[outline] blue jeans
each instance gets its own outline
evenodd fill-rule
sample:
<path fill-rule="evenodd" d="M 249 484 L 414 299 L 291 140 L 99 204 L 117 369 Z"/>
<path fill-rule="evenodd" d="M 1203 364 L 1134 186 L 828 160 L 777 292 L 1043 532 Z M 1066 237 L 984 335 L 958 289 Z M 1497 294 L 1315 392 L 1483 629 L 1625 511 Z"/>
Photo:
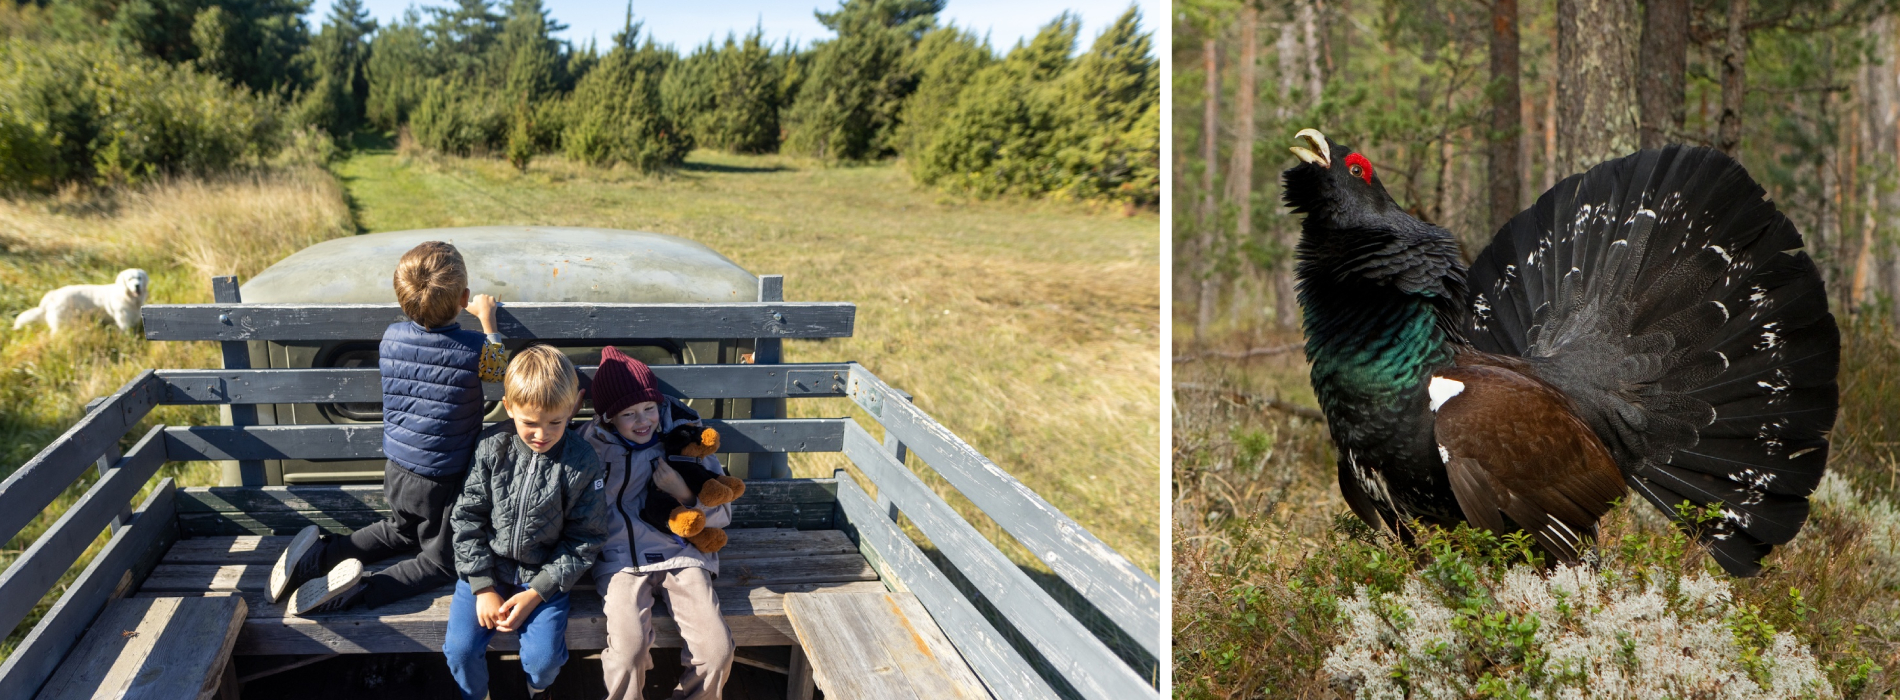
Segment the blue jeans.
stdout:
<path fill-rule="evenodd" d="M 477 700 L 489 696 L 486 653 L 490 640 L 498 631 L 480 626 L 477 618 L 475 596 L 467 581 L 458 579 L 452 600 L 443 650 L 463 698 Z M 570 597 L 565 592 L 543 602 L 531 611 L 524 625 L 518 628 L 521 661 L 534 689 L 543 690 L 551 686 L 568 657 L 565 636 L 570 605 Z M 495 591 L 505 599 L 525 589 L 516 586 L 498 583 Z"/>

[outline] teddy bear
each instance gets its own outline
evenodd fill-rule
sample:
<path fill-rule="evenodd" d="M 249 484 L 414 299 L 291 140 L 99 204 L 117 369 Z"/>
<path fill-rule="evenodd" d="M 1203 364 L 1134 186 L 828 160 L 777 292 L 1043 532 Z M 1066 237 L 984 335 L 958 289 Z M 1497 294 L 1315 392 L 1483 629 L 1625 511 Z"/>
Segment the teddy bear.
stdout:
<path fill-rule="evenodd" d="M 703 509 L 731 503 L 745 493 L 745 483 L 736 477 L 716 474 L 703 465 L 702 459 L 719 451 L 719 437 L 716 430 L 691 423 L 679 425 L 661 436 L 666 459 L 656 462 L 646 501 L 640 512 L 641 520 L 659 530 L 681 536 L 705 554 L 715 553 L 726 545 L 727 537 L 721 528 L 706 527 Z M 667 481 L 662 470 L 675 472 L 688 490 L 683 493 L 669 493 L 661 484 Z M 697 507 L 685 507 L 684 501 L 695 498 Z"/>

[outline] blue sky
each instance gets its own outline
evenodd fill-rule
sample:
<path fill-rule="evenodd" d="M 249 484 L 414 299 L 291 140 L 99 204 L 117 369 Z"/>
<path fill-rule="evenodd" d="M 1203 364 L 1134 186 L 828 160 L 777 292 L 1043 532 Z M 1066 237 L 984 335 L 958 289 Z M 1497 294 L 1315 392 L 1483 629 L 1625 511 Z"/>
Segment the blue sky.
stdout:
<path fill-rule="evenodd" d="M 685 51 L 714 37 L 722 40 L 729 31 L 741 33 L 761 23 L 770 42 L 781 42 L 788 37 L 801 45 L 830 36 L 812 15 L 815 9 L 833 10 L 838 0 L 791 2 L 783 0 L 733 0 L 710 2 L 659 2 L 636 0 L 633 5 L 635 16 L 660 41 Z M 1081 16 L 1082 26 L 1078 49 L 1082 49 L 1129 6 L 1131 0 L 949 0 L 941 19 L 989 35 L 993 46 L 1000 52 L 1029 37 L 1064 10 L 1073 10 Z M 552 17 L 570 27 L 561 37 L 584 45 L 592 37 L 604 45 L 623 25 L 627 4 L 623 1 L 575 0 L 543 0 Z M 408 7 L 452 4 L 425 0 L 366 0 L 365 7 L 383 25 L 399 18 Z M 1143 30 L 1150 32 L 1167 17 L 1161 0 L 1133 0 L 1141 10 Z M 313 29 L 327 16 L 333 0 L 315 0 L 310 18 Z"/>

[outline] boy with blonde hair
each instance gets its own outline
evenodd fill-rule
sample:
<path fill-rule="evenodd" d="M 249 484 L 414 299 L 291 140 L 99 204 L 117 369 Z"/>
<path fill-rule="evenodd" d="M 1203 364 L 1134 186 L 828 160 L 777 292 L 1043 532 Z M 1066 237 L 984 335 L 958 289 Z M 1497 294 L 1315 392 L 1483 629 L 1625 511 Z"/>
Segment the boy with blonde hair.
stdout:
<path fill-rule="evenodd" d="M 301 530 L 282 554 L 270 574 L 269 593 L 275 601 L 295 590 L 287 607 L 293 616 L 338 610 L 362 604 L 374 607 L 443 586 L 454 580 L 447 513 L 458 494 L 483 423 L 483 383 L 502 380 L 505 355 L 494 319 L 495 299 L 487 294 L 470 296 L 466 263 L 453 245 L 433 241 L 420 244 L 401 257 L 394 274 L 394 290 L 407 319 L 386 328 L 379 349 L 386 462 L 383 481 L 390 517 L 340 538 L 322 534 L 314 524 Z M 405 554 L 417 555 L 365 578 L 363 564 Z M 480 320 L 484 333 L 462 330 L 454 320 L 464 308 Z"/>
<path fill-rule="evenodd" d="M 518 632 L 520 654 L 531 698 L 551 686 L 568 656 L 565 642 L 570 590 L 593 565 L 608 532 L 608 510 L 603 499 L 603 469 L 590 445 L 569 435 L 569 422 L 581 400 L 573 364 L 555 348 L 540 344 L 517 352 L 506 373 L 503 404 L 512 421 L 493 427 L 479 441 L 461 493 L 452 510 L 454 561 L 458 579 L 451 603 L 443 651 L 464 699 L 488 697 L 487 646 L 496 632 Z"/>

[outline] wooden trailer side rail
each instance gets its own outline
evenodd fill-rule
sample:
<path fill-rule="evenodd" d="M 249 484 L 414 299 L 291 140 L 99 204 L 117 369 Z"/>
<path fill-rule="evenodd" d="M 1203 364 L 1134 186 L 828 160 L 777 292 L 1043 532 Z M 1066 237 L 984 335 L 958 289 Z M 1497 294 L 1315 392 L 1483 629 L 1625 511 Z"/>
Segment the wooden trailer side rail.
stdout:
<path fill-rule="evenodd" d="M 847 476 L 826 485 L 838 522 L 895 587 L 913 592 L 996 697 L 1047 697 L 1063 693 L 1092 698 L 1154 697 L 1160 636 L 1158 583 L 908 401 L 908 397 L 856 363 L 655 366 L 666 392 L 685 398 L 754 398 L 849 397 L 883 427 L 888 438 L 881 445 L 854 419 L 759 418 L 718 421 L 733 452 L 841 452 L 856 465 L 875 495 Z M 154 426 L 0 577 L 0 624 L 11 630 L 167 461 L 381 457 L 380 425 L 239 426 Z M 94 407 L 77 424 L 0 484 L 0 532 L 12 537 L 95 461 L 115 455 L 116 442 L 156 405 L 317 403 L 378 400 L 375 369 L 231 369 L 146 371 Z M 0 669 L 0 700 L 31 697 L 110 598 L 144 576 L 189 519 L 192 527 L 270 529 L 294 526 L 302 511 L 284 505 L 337 487 L 194 489 L 189 514 L 165 480 Z M 710 326 L 695 314 L 717 320 L 715 336 L 790 338 L 850 335 L 851 305 L 780 303 L 698 305 L 518 304 L 504 330 L 518 337 L 619 337 L 633 323 L 642 336 L 669 337 Z M 250 340 L 377 337 L 393 305 L 239 305 L 146 306 L 148 337 L 239 342 Z M 1149 656 L 1132 664 L 1089 629 L 919 479 L 904 457 L 913 452 L 1038 557 Z M 355 487 L 347 520 L 374 521 L 380 490 Z M 260 499 L 279 503 L 235 516 L 207 502 Z M 902 514 L 943 558 L 935 561 L 895 522 Z M 779 522 L 784 514 L 760 513 L 762 521 Z M 337 527 L 361 526 L 338 518 Z"/>

